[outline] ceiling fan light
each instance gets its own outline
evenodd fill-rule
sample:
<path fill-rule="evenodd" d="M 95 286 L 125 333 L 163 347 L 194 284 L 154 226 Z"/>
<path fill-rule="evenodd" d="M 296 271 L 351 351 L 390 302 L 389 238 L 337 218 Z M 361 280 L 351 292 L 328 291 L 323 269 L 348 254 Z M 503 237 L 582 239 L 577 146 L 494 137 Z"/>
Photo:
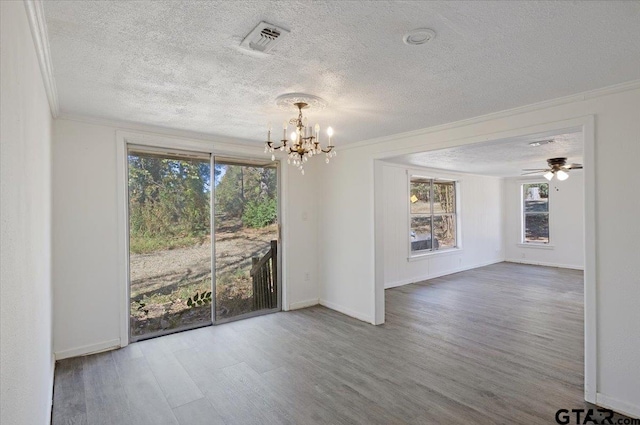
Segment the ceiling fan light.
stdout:
<path fill-rule="evenodd" d="M 562 181 L 566 180 L 569 176 L 570 175 L 566 172 L 562 170 L 558 170 L 556 173 L 558 180 Z"/>
<path fill-rule="evenodd" d="M 551 171 L 549 171 L 543 175 L 546 180 L 551 181 L 554 175 L 555 174 Z"/>

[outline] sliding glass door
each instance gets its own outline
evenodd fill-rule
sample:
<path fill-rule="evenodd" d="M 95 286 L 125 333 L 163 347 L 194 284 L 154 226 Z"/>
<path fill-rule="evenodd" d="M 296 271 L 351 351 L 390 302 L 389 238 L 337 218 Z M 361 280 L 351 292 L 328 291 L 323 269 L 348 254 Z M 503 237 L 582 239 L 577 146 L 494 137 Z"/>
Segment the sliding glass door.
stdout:
<path fill-rule="evenodd" d="M 215 231 L 216 321 L 220 322 L 280 309 L 280 294 L 278 280 L 279 259 L 278 250 L 278 170 L 274 163 L 262 163 L 215 158 Z"/>
<path fill-rule="evenodd" d="M 278 237 L 278 170 L 275 165 L 216 158 L 208 154 L 129 145 L 128 156 L 129 281 L 130 303 L 130 339 L 134 341 L 280 309 Z M 215 286 L 211 276 L 215 274 Z"/>
<path fill-rule="evenodd" d="M 211 157 L 205 154 L 131 148 L 128 154 L 129 224 L 130 312 L 130 333 L 133 340 L 200 326 L 212 323 L 212 279 L 211 214 Z"/>

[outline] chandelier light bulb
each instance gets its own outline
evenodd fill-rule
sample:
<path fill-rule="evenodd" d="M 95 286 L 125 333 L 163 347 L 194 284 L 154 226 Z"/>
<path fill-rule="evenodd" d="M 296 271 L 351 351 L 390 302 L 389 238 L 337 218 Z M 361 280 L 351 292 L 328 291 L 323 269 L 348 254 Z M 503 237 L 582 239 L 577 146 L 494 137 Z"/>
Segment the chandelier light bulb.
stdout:
<path fill-rule="evenodd" d="M 554 175 L 555 174 L 551 171 L 549 171 L 543 175 L 546 180 L 551 181 Z"/>
<path fill-rule="evenodd" d="M 332 137 L 334 133 L 333 129 L 331 128 L 333 127 L 328 127 L 327 130 L 327 135 L 330 137 Z"/>
<path fill-rule="evenodd" d="M 562 170 L 558 170 L 560 171 L 557 171 L 556 175 L 558 179 L 558 180 L 562 181 L 566 180 L 569 176 L 569 174 Z"/>
<path fill-rule="evenodd" d="M 297 134 L 296 132 L 292 132 L 290 136 L 292 141 L 297 141 Z"/>

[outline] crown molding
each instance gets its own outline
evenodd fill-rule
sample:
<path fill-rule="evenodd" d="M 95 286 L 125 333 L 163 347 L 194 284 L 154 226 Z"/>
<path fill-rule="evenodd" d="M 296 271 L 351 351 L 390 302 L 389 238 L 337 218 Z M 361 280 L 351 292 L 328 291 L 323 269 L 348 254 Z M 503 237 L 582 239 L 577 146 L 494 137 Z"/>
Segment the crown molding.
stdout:
<path fill-rule="evenodd" d="M 440 125 L 380 137 L 347 144 L 340 148 L 342 150 L 354 149 L 404 139 L 467 126 L 484 122 L 495 119 L 499 119 L 548 108 L 587 100 L 617 93 L 640 89 L 640 79 L 627 82 L 553 99 L 474 117 Z"/>
<path fill-rule="evenodd" d="M 57 91 L 53 73 L 49 41 L 42 0 L 24 0 L 25 7 L 36 51 L 45 89 L 49 103 L 52 116 L 56 119 L 59 115 L 59 105 Z"/>

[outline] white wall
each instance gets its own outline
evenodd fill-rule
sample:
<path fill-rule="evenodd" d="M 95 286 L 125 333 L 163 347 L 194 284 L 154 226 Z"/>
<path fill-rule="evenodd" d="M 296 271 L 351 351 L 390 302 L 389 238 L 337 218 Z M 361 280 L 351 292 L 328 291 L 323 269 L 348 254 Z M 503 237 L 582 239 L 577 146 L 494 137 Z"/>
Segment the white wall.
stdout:
<path fill-rule="evenodd" d="M 49 424 L 54 370 L 51 340 L 51 310 L 50 183 L 51 114 L 23 2 L 4 2 L 0 3 L 0 73 L 1 77 L 0 184 L 1 249 L 0 254 L 0 423 L 8 425 Z"/>
<path fill-rule="evenodd" d="M 338 155 L 333 161 L 320 171 L 323 175 L 319 183 L 321 199 L 319 203 L 319 230 L 318 234 L 320 283 L 319 290 L 321 304 L 361 320 L 374 323 L 374 304 L 376 300 L 374 288 L 374 259 L 375 253 L 373 223 L 374 208 L 373 185 L 373 160 L 369 154 L 361 155 L 362 149 L 345 149 L 338 146 Z"/>
<path fill-rule="evenodd" d="M 503 216 L 502 209 L 503 184 L 500 178 L 451 173 L 423 168 L 411 168 L 395 164 L 383 164 L 383 186 L 382 193 L 384 206 L 382 219 L 384 223 L 384 277 L 385 289 L 490 264 L 504 260 L 502 249 L 503 237 Z M 460 249 L 413 258 L 409 262 L 408 179 L 409 174 L 454 180 L 458 182 L 459 213 L 460 225 L 458 229 Z"/>
<path fill-rule="evenodd" d="M 584 173 L 580 170 L 570 171 L 570 178 L 564 181 L 553 179 L 550 183 L 549 197 L 550 237 L 549 245 L 535 246 L 521 243 L 522 235 L 521 220 L 522 216 L 521 197 L 521 184 L 536 181 L 547 181 L 538 179 L 508 178 L 505 182 L 505 249 L 507 261 L 579 269 L 584 269 Z"/>
<path fill-rule="evenodd" d="M 57 119 L 54 124 L 53 169 L 53 233 L 54 341 L 54 351 L 58 357 L 70 350 L 79 350 L 77 354 L 120 344 L 120 298 L 118 272 L 118 259 L 116 201 L 116 165 L 115 130 L 107 127 L 81 124 Z"/>
<path fill-rule="evenodd" d="M 637 361 L 640 348 L 640 266 L 639 260 L 640 228 L 637 223 L 640 199 L 635 192 L 640 180 L 637 164 L 640 153 L 640 84 L 635 84 L 589 93 L 434 128 L 368 141 L 343 148 L 334 162 L 322 171 L 323 190 L 320 205 L 321 231 L 319 235 L 320 265 L 320 295 L 323 302 L 346 313 L 370 322 L 381 323 L 384 319 L 380 312 L 384 302 L 382 269 L 376 266 L 376 243 L 384 243 L 384 239 L 374 233 L 375 221 L 374 204 L 377 200 L 374 182 L 374 164 L 377 159 L 415 152 L 536 133 L 548 128 L 550 123 L 575 122 L 578 118 L 593 115 L 595 119 L 595 175 L 596 259 L 595 292 L 597 310 L 594 315 L 597 329 L 597 396 L 600 403 L 640 416 L 640 368 Z"/>
<path fill-rule="evenodd" d="M 319 300 L 318 287 L 318 246 L 317 242 L 318 232 L 318 195 L 312 188 L 317 178 L 319 168 L 325 164 L 321 161 L 310 161 L 305 166 L 305 175 L 301 175 L 298 170 L 285 162 L 281 165 L 283 181 L 283 214 L 282 221 L 283 237 L 287 245 L 283 259 L 285 271 L 286 289 L 286 302 L 282 304 L 284 309 L 296 309 L 318 304 Z"/>
<path fill-rule="evenodd" d="M 124 125 L 108 125 L 60 119 L 54 122 L 53 169 L 53 259 L 54 311 L 54 350 L 58 358 L 80 355 L 121 345 L 121 324 L 129 318 L 121 316 L 121 301 L 125 283 L 119 272 L 119 260 L 122 252 L 117 236 L 125 230 L 118 228 L 116 131 Z M 284 308 L 295 308 L 318 303 L 317 285 L 316 196 L 306 189 L 306 184 L 314 178 L 312 165 L 304 176 L 292 169 L 283 169 L 283 183 L 284 203 L 283 208 L 284 242 L 287 253 L 283 277 L 287 293 L 283 304 Z M 203 146 L 215 148 L 216 142 L 202 140 Z M 258 146 L 255 151 L 262 157 L 262 148 Z M 136 131 L 149 128 L 137 126 Z"/>

